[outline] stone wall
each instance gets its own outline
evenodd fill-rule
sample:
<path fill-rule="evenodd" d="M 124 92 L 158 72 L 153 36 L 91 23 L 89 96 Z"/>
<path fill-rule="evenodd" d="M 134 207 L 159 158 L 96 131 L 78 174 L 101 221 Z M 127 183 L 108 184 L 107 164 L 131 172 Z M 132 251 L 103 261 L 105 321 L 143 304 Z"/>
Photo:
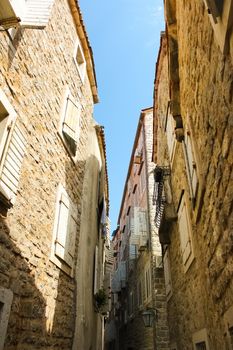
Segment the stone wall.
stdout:
<path fill-rule="evenodd" d="M 77 38 L 76 30 L 68 3 L 64 0 L 55 0 L 50 20 L 45 29 L 19 28 L 11 43 L 6 33 L 1 32 L 0 49 L 0 87 L 17 113 L 18 123 L 27 141 L 26 152 L 22 165 L 16 201 L 5 217 L 1 217 L 0 242 L 1 257 L 0 268 L 0 286 L 13 291 L 13 300 L 4 350 L 23 349 L 71 349 L 75 326 L 75 296 L 80 279 L 76 280 L 61 270 L 50 260 L 55 211 L 57 185 L 61 182 L 78 209 L 77 229 L 75 247 L 75 261 L 89 243 L 84 240 L 82 250 L 79 243 L 82 208 L 82 201 L 88 193 L 83 191 L 83 182 L 86 171 L 86 162 L 90 154 L 88 140 L 92 126 L 93 99 L 88 78 L 82 83 L 73 59 L 74 48 Z M 64 93 L 67 86 L 81 105 L 80 136 L 77 148 L 77 162 L 73 162 L 58 134 L 58 127 L 64 99 Z M 90 230 L 90 240 L 94 241 L 98 238 L 96 208 L 90 208 L 90 217 L 93 213 L 93 226 Z M 95 328 L 97 316 L 93 316 L 93 323 L 90 328 L 96 337 L 89 337 L 94 341 L 97 337 Z M 93 275 L 91 270 L 88 278 L 89 288 L 93 285 Z M 83 303 L 92 303 L 92 294 L 88 295 L 88 300 L 84 298 Z M 92 260 L 88 268 L 93 269 Z M 101 166 L 98 156 L 96 162 Z M 83 278 L 83 272 L 77 276 Z"/>
<path fill-rule="evenodd" d="M 191 201 L 190 193 L 182 143 L 176 141 L 174 158 L 171 164 L 171 180 L 174 205 L 177 210 L 183 190 L 186 197 L 191 229 L 191 239 L 194 258 L 187 270 L 184 269 L 181 253 L 180 236 L 177 222 L 170 225 L 170 235 L 171 243 L 169 247 L 171 271 L 172 295 L 168 301 L 168 308 L 171 342 L 176 344 L 178 349 L 192 349 L 193 337 L 198 331 L 205 329 L 207 334 L 207 343 L 210 350 L 227 349 L 226 338 L 228 329 L 225 328 L 224 316 L 233 304 L 232 292 L 233 288 L 232 249 L 232 152 L 233 102 L 232 98 L 233 74 L 232 63 L 230 55 L 223 56 L 214 37 L 213 29 L 203 2 L 194 0 L 191 4 L 184 1 L 176 1 L 177 37 L 179 52 L 180 109 L 185 133 L 189 131 L 192 141 L 193 151 L 197 165 L 198 187 L 196 202 Z M 166 135 L 163 128 L 169 96 L 169 88 L 168 59 L 166 53 L 160 60 L 161 68 L 158 77 L 158 89 L 156 94 L 158 126 L 158 148 L 157 161 L 162 165 L 169 164 Z"/>

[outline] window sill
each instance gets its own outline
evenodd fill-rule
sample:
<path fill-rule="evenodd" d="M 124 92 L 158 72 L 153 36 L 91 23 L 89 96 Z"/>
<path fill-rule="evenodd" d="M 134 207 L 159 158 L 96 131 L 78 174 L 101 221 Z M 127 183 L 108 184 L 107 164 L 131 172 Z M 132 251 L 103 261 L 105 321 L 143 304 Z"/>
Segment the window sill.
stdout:
<path fill-rule="evenodd" d="M 64 263 L 54 255 L 53 255 L 50 257 L 50 261 L 57 267 L 69 276 L 69 277 L 74 278 L 74 268 L 69 267 L 64 261 Z"/>

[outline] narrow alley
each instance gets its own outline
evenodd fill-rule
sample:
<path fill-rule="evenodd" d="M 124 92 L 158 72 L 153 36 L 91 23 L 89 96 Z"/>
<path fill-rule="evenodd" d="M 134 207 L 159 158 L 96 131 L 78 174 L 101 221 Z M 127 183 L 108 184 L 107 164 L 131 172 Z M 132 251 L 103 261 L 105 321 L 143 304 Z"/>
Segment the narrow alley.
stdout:
<path fill-rule="evenodd" d="M 0 350 L 233 350 L 233 0 L 157 0 L 139 1 L 121 0 L 117 2 L 82 0 L 0 0 L 0 328 Z M 150 53 L 154 64 L 149 64 Z"/>

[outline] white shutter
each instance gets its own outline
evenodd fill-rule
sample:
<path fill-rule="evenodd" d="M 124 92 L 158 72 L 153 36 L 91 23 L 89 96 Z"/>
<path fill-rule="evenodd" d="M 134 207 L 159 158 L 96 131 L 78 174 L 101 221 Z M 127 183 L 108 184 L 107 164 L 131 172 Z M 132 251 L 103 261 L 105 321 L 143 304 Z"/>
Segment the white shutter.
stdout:
<path fill-rule="evenodd" d="M 5 191 L 8 195 L 9 199 L 14 200 L 17 192 L 18 184 L 20 176 L 20 171 L 25 151 L 26 145 L 26 139 L 23 134 L 19 127 L 15 125 L 12 133 L 10 136 L 10 130 L 8 130 L 7 138 L 5 140 L 5 148 L 4 152 L 3 165 L 0 178 L 0 185 Z M 10 142 L 9 140 L 10 137 Z"/>
<path fill-rule="evenodd" d="M 69 200 L 67 196 L 63 193 L 62 192 L 61 197 L 59 203 L 59 211 L 58 216 L 57 229 L 55 245 L 55 255 L 59 257 L 64 260 L 67 255 L 66 251 L 67 247 L 67 233 L 68 229 L 69 211 Z"/>
<path fill-rule="evenodd" d="M 48 23 L 52 7 L 54 0 L 27 0 L 26 3 L 26 9 L 25 13 L 22 17 L 21 20 L 21 24 L 22 26 L 44 28 L 47 24 Z"/>
<path fill-rule="evenodd" d="M 178 217 L 180 236 L 181 249 L 182 253 L 183 263 L 186 264 L 192 252 L 191 242 L 190 237 L 191 234 L 188 221 L 186 204 L 183 198 L 182 199 L 178 213 Z"/>
<path fill-rule="evenodd" d="M 98 276 L 99 278 L 98 273 L 99 269 L 98 268 L 98 259 L 99 251 L 98 246 L 96 246 L 95 251 L 95 257 L 94 272 L 94 294 L 96 294 L 97 293 L 99 289 L 98 282 Z"/>
<path fill-rule="evenodd" d="M 77 224 L 74 216 L 73 215 L 73 209 L 72 212 L 70 212 L 68 224 L 67 237 L 67 247 L 65 250 L 65 261 L 66 261 L 68 265 L 72 267 L 74 259 L 75 249 L 76 232 L 77 228 Z"/>
<path fill-rule="evenodd" d="M 165 280 L 165 284 L 166 294 L 168 297 L 171 292 L 171 280 L 170 267 L 170 263 L 169 258 L 168 251 L 167 249 L 163 257 L 164 274 Z"/>
<path fill-rule="evenodd" d="M 75 154 L 77 145 L 77 143 L 79 136 L 79 119 L 80 109 L 68 96 L 66 106 L 65 115 L 62 128 L 62 132 L 63 132 L 65 137 L 71 148 L 72 153 Z"/>

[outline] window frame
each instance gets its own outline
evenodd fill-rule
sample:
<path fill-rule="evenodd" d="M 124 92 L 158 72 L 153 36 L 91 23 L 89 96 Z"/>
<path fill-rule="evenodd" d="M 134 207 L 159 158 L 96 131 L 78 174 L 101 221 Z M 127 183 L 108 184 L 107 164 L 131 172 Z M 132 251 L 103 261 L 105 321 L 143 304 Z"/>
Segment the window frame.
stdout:
<path fill-rule="evenodd" d="M 231 307 L 227 309 L 228 310 L 224 313 L 223 320 L 224 318 L 225 334 L 226 340 L 229 350 L 233 350 L 233 346 L 232 341 L 230 329 L 231 331 L 233 328 L 233 304 Z"/>
<path fill-rule="evenodd" d="M 84 84 L 87 73 L 86 70 L 86 61 L 83 49 L 79 39 L 78 37 L 76 40 L 73 57 L 74 62 L 79 74 L 82 84 Z M 80 51 L 80 52 L 81 57 L 83 61 L 80 65 L 77 59 L 78 51 Z M 79 67 L 82 65 L 83 65 L 83 67 Z"/>
<path fill-rule="evenodd" d="M 0 321 L 0 350 L 2 350 L 4 349 L 4 345 L 5 339 L 7 332 L 8 323 L 10 315 L 11 307 L 13 299 L 13 292 L 9 289 L 5 289 L 7 288 L 0 287 L 0 304 L 1 302 L 3 306 L 2 307 Z"/>
<path fill-rule="evenodd" d="M 80 138 L 81 126 L 80 127 L 81 121 L 81 115 L 82 109 L 81 104 L 77 101 L 76 103 L 76 100 L 71 93 L 69 87 L 66 87 L 65 92 L 63 96 L 63 102 L 60 114 L 58 129 L 58 134 L 67 152 L 71 159 L 74 163 L 75 164 L 78 158 L 78 146 Z M 78 123 L 76 132 L 78 136 L 77 137 L 77 143 L 76 150 L 75 154 L 72 154 L 69 143 L 64 135 L 63 126 L 66 116 L 67 104 L 67 100 L 69 100 L 77 107 L 78 111 L 78 115 L 77 120 L 78 118 Z"/>
<path fill-rule="evenodd" d="M 69 203 L 68 218 L 66 230 L 66 238 L 67 240 L 67 235 L 69 235 L 69 228 L 70 216 L 72 216 L 72 220 L 74 220 L 76 224 L 76 233 L 74 239 L 75 243 L 76 242 L 77 232 L 77 215 L 78 213 L 74 205 L 62 184 L 60 182 L 57 187 L 57 190 L 55 204 L 54 219 L 52 239 L 52 244 L 51 249 L 50 260 L 59 268 L 73 278 L 74 274 L 75 260 L 74 256 L 71 264 L 67 262 L 65 258 L 63 259 L 56 254 L 56 244 L 58 228 L 59 223 L 60 205 L 61 199 L 64 195 Z M 74 252 L 75 250 L 75 245 L 74 247 Z"/>
<path fill-rule="evenodd" d="M 206 350 L 210 350 L 209 340 L 208 333 L 206 328 L 204 328 L 200 330 L 194 333 L 193 332 L 192 338 L 193 346 L 194 350 L 198 350 L 197 345 L 203 342 L 204 342 L 206 346 Z"/>

